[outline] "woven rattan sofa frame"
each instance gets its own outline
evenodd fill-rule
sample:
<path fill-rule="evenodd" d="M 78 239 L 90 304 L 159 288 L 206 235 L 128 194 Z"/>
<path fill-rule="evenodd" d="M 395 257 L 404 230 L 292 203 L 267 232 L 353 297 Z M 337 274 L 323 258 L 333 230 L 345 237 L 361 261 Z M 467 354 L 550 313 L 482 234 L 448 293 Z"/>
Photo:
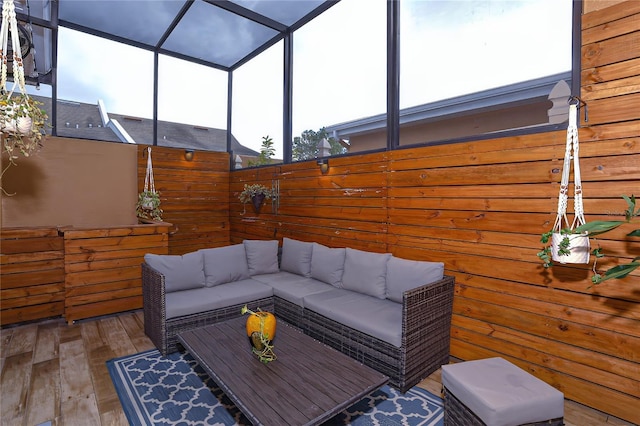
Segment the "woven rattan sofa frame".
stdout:
<path fill-rule="evenodd" d="M 405 292 L 403 297 L 402 328 L 402 344 L 400 348 L 351 328 L 276 296 L 247 303 L 250 309 L 255 310 L 259 308 L 272 311 L 279 317 L 316 339 L 381 372 L 390 377 L 389 384 L 397 388 L 403 393 L 449 361 L 450 337 L 454 283 L 454 277 L 446 275 L 443 279 Z M 238 317 L 243 304 L 222 308 L 201 313 L 167 320 L 165 313 L 165 289 L 164 276 L 143 262 L 142 272 L 145 332 L 163 355 L 179 350 L 176 334 L 183 331 Z"/>
<path fill-rule="evenodd" d="M 441 280 L 404 292 L 403 299 L 402 326 L 402 346 L 398 347 L 343 325 L 305 308 L 303 328 L 308 335 L 391 377 L 389 383 L 404 393 L 430 374 L 449 362 L 450 336 L 454 287 L 454 277 L 446 276 Z"/>
<path fill-rule="evenodd" d="M 212 324 L 241 316 L 241 309 L 245 303 L 221 308 L 200 313 L 167 319 L 166 314 L 165 297 L 166 293 L 165 288 L 164 276 L 143 262 L 142 269 L 144 328 L 146 334 L 163 355 L 178 351 L 180 348 L 177 336 L 180 332 L 206 326 Z M 261 309 L 274 312 L 274 301 L 273 297 L 258 299 L 246 304 L 250 310 Z"/>
<path fill-rule="evenodd" d="M 445 412 L 444 421 L 444 426 L 456 426 L 460 425 L 471 426 L 488 426 L 463 403 L 445 387 L 443 387 L 444 397 L 444 408 Z M 563 426 L 564 424 L 563 418 L 556 418 L 532 423 L 527 423 L 518 426 Z"/>

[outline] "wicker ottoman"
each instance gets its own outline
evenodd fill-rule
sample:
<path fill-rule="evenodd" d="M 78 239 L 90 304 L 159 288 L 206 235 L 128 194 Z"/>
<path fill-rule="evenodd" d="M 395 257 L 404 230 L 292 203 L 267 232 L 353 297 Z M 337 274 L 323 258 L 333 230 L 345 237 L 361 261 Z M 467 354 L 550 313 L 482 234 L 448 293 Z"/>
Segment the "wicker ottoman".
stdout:
<path fill-rule="evenodd" d="M 563 393 L 502 358 L 489 358 L 487 359 L 442 365 L 442 382 L 444 389 L 445 426 L 457 425 L 462 426 L 474 425 L 503 426 L 532 425 L 563 425 L 564 401 Z"/>

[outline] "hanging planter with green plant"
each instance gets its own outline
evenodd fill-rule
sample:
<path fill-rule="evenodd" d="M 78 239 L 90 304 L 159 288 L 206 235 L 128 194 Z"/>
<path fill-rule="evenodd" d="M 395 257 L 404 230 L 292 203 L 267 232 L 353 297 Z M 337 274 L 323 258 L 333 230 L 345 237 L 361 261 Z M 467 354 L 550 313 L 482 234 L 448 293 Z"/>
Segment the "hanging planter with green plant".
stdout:
<path fill-rule="evenodd" d="M 583 199 L 579 155 L 579 142 L 577 124 L 577 111 L 578 103 L 572 103 L 570 98 L 569 115 L 569 122 L 567 130 L 566 146 L 559 192 L 557 213 L 554 225 L 544 243 L 551 240 L 550 253 L 551 260 L 561 263 L 582 264 L 588 264 L 590 251 L 589 238 L 586 233 L 576 234 L 572 231 L 586 222 L 584 216 Z M 567 217 L 568 191 L 569 187 L 569 178 L 572 162 L 574 169 L 574 221 L 570 224 Z"/>
<path fill-rule="evenodd" d="M 139 194 L 136 209 L 136 214 L 139 219 L 150 219 L 158 221 L 162 221 L 162 216 L 163 212 L 160 208 L 160 194 L 155 189 L 151 156 L 151 148 L 147 147 L 147 165 L 145 179 L 144 190 Z"/>
<path fill-rule="evenodd" d="M 3 1 L 2 22 L 0 29 L 0 97 L 0 129 L 3 144 L 2 153 L 7 155 L 7 165 L 1 170 L 0 179 L 11 165 L 17 165 L 15 161 L 22 155 L 27 158 L 42 147 L 42 140 L 46 135 L 45 128 L 48 117 L 45 111 L 39 107 L 44 105 L 28 96 L 26 89 L 23 63 L 15 9 L 13 0 Z M 11 90 L 7 90 L 7 64 L 10 60 L 13 65 L 13 85 Z M 9 33 L 11 34 L 13 58 L 7 58 Z M 20 94 L 14 96 L 15 87 L 19 88 Z"/>
<path fill-rule="evenodd" d="M 585 222 L 583 206 L 583 196 L 579 157 L 579 142 L 577 124 L 577 113 L 578 105 L 584 104 L 578 97 L 570 97 L 569 102 L 569 121 L 567 131 L 566 147 L 558 203 L 558 209 L 556 218 L 553 228 L 549 231 L 542 234 L 541 241 L 545 246 L 537 255 L 543 262 L 544 268 L 549 268 L 556 262 L 563 264 L 588 264 L 590 253 L 594 256 L 592 283 L 596 285 L 613 278 L 624 278 L 640 266 L 640 257 L 636 257 L 631 262 L 610 268 L 602 274 L 597 271 L 597 261 L 604 256 L 600 247 L 590 252 L 590 238 L 610 231 L 631 222 L 633 218 L 640 216 L 640 209 L 636 210 L 636 201 L 634 195 L 630 197 L 622 195 L 628 205 L 624 221 L 603 221 Z M 566 213 L 568 199 L 569 177 L 572 159 L 574 168 L 574 222 L 569 224 Z M 640 237 L 640 228 L 626 235 L 633 237 Z"/>

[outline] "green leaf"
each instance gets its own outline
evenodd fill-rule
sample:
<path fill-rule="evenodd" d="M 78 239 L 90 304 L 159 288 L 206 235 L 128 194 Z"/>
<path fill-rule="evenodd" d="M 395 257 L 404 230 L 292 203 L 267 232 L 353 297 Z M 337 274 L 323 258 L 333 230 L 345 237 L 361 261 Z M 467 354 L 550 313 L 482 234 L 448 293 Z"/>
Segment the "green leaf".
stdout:
<path fill-rule="evenodd" d="M 639 267 L 640 267 L 640 263 L 634 261 L 633 263 L 622 265 L 615 266 L 606 271 L 604 275 L 606 277 L 603 279 L 616 278 L 621 278 L 625 277 L 630 273 Z"/>
<path fill-rule="evenodd" d="M 640 257 L 636 257 L 631 263 L 627 264 L 619 265 L 611 268 L 605 272 L 603 276 L 597 275 L 593 277 L 592 281 L 596 284 L 598 284 L 609 279 L 620 279 L 624 278 L 630 274 L 631 272 L 640 267 L 640 262 L 637 261 L 640 260 Z"/>
<path fill-rule="evenodd" d="M 627 236 L 638 237 L 640 237 L 640 229 L 637 229 L 627 234 Z"/>
<path fill-rule="evenodd" d="M 593 236 L 601 234 L 612 230 L 618 227 L 623 224 L 628 223 L 625 221 L 592 221 L 594 222 L 589 222 L 574 229 L 573 233 L 578 234 L 588 232 L 589 236 Z"/>
<path fill-rule="evenodd" d="M 621 196 L 625 199 L 626 203 L 627 201 L 628 208 L 625 213 L 626 219 L 628 221 L 630 221 L 632 217 L 637 215 L 640 213 L 640 209 L 638 212 L 635 212 L 635 207 L 636 203 L 635 196 L 628 197 L 624 195 Z"/>

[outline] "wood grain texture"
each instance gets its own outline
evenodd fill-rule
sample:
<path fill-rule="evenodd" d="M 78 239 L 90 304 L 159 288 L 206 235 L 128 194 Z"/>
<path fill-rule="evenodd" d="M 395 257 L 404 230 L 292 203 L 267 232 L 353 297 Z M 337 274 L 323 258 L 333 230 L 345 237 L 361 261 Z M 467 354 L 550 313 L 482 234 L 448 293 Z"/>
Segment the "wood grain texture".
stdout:
<path fill-rule="evenodd" d="M 535 255 L 540 248 L 539 234 L 549 229 L 554 219 L 566 133 L 559 131 L 332 158 L 328 174 L 322 176 L 314 160 L 228 172 L 228 153 L 197 152 L 193 162 L 187 164 L 178 148 L 153 147 L 154 172 L 168 223 L 166 238 L 154 239 L 134 228 L 68 231 L 70 251 L 66 254 L 57 229 L 2 230 L 1 325 L 61 315 L 65 308 L 61 291 L 68 273 L 68 295 L 79 303 L 68 307 L 69 316 L 80 318 L 137 308 L 141 302 L 130 269 L 148 251 L 176 254 L 253 239 L 293 238 L 327 245 L 390 253 L 405 258 L 444 262 L 447 273 L 456 276 L 456 294 L 451 346 L 452 357 L 463 360 L 501 355 L 562 390 L 567 398 L 592 407 L 570 411 L 579 414 L 565 423 L 578 425 L 610 423 L 612 414 L 640 425 L 640 386 L 638 329 L 640 325 L 640 272 L 636 271 L 625 281 L 590 287 L 590 265 L 569 265 L 544 271 Z M 621 1 L 604 8 L 605 1 L 587 0 L 583 17 L 582 96 L 589 104 L 589 121 L 579 128 L 586 214 L 588 220 L 621 218 L 626 205 L 619 195 L 640 193 L 640 90 L 640 30 L 637 26 L 640 1 Z M 269 203 L 258 216 L 236 198 L 245 183 L 261 183 L 270 186 L 273 179 L 280 181 L 280 206 L 277 213 Z M 596 240 L 610 256 L 600 262 L 604 268 L 640 256 L 640 243 L 618 231 Z M 14 345 L 11 332 L 2 331 L 3 387 L 6 367 L 24 372 L 20 357 L 34 350 L 29 347 L 42 338 L 28 330 Z M 96 344 L 84 352 L 90 366 L 100 364 L 101 353 L 132 350 L 127 344 L 111 346 L 108 334 L 96 327 L 85 332 Z M 59 327 L 57 340 L 44 340 L 36 352 L 39 363 L 57 354 L 51 347 L 81 339 L 80 328 Z M 114 408 L 113 395 L 94 393 L 94 405 Z M 139 184 L 142 189 L 146 159 L 142 145 L 138 153 Z M 99 410 L 101 419 L 120 419 L 121 412 Z M 91 404 L 73 403 L 68 410 L 84 414 Z M 20 377 L 6 373 L 15 389 L 29 388 L 19 382 Z M 24 409 L 10 407 L 14 422 L 26 414 Z M 136 319 L 125 326 L 127 335 L 140 325 Z M 138 338 L 134 346 L 139 350 L 145 338 Z M 15 399 L 16 404 L 27 403 L 24 396 Z M 126 245 L 144 238 L 147 243 Z"/>
<path fill-rule="evenodd" d="M 115 357 L 118 348 L 129 348 L 128 355 L 152 349 L 153 345 L 143 332 L 143 316 L 141 310 L 108 317 L 86 320 L 69 326 L 63 319 L 40 321 L 37 326 L 37 341 L 30 340 L 34 346 L 26 347 L 21 344 L 25 351 L 18 355 L 7 356 L 6 348 L 24 333 L 21 329 L 32 325 L 20 325 L 0 330 L 2 339 L 0 386 L 2 393 L 0 400 L 1 424 L 8 425 L 33 426 L 35 421 L 50 421 L 54 424 L 68 425 L 128 426 L 127 421 L 106 368 L 106 361 Z M 464 319 L 460 331 L 468 334 L 456 340 L 457 350 L 462 354 L 491 356 L 493 349 L 486 349 L 482 346 L 466 344 L 467 339 L 479 339 L 484 346 L 492 333 L 507 345 L 503 356 L 518 364 L 518 357 L 508 355 L 513 351 L 519 351 L 522 344 L 530 344 L 530 336 L 518 333 L 507 327 L 499 327 L 476 320 Z M 565 426 L 632 426 L 630 423 L 572 401 L 565 400 Z M 62 398 L 62 376 L 70 376 L 61 370 L 70 350 L 77 352 L 73 359 L 85 370 L 87 365 L 89 379 L 77 378 L 82 381 L 91 383 L 93 387 L 84 389 L 85 396 L 72 397 L 66 400 Z M 557 364 L 566 363 L 566 352 L 574 350 L 568 342 L 553 356 L 545 355 L 545 338 L 532 341 L 532 351 L 539 351 L 546 372 L 553 371 Z M 437 395 L 441 394 L 441 370 L 437 370 L 418 385 Z M 114 335 L 121 340 L 112 348 L 108 329 L 115 329 Z M 50 353 L 54 357 L 36 362 L 37 352 Z M 593 364 L 592 372 L 597 373 L 598 364 Z M 37 349 L 41 345 L 46 346 L 46 350 Z M 576 378 L 570 385 L 580 381 Z"/>
<path fill-rule="evenodd" d="M 27 400 L 32 369 L 32 352 L 28 352 L 15 355 L 6 356 L 3 352 L 3 368 L 1 378 L 2 382 L 0 388 L 2 396 L 0 400 L 0 407 L 2 424 L 22 424 L 25 416 Z"/>
<path fill-rule="evenodd" d="M 31 229 L 21 228 L 4 228 L 1 233 L 0 244 L 2 251 L 0 255 L 0 324 L 5 325 L 63 315 L 64 307 L 63 301 L 64 295 L 64 243 L 56 228 L 35 228 Z"/>
<path fill-rule="evenodd" d="M 99 229 L 88 229 L 66 228 L 61 230 L 64 240 L 64 279 L 65 283 L 64 316 L 69 323 L 80 319 L 142 308 L 141 265 L 146 253 L 168 254 L 170 223 L 161 223 L 126 227 L 114 227 Z"/>
<path fill-rule="evenodd" d="M 388 377 L 311 338 L 284 322 L 279 322 L 275 338 L 277 360 L 266 365 L 260 362 L 250 350 L 238 351 L 238 343 L 246 339 L 245 318 L 238 318 L 181 333 L 178 338 L 183 345 L 221 387 L 230 399 L 243 406 L 243 412 L 253 424 L 303 425 L 314 425 L 322 423 L 387 382 Z M 260 392 L 265 388 L 269 388 L 272 392 Z"/>
<path fill-rule="evenodd" d="M 38 425 L 52 419 L 58 419 L 60 416 L 60 367 L 58 358 L 53 358 L 33 365 L 27 403 L 26 424 Z"/>
<path fill-rule="evenodd" d="M 286 237 L 338 247 L 346 246 L 390 253 L 403 258 L 444 262 L 447 273 L 457 278 L 450 354 L 461 360 L 503 356 L 564 392 L 567 398 L 640 424 L 640 370 L 640 292 L 640 270 L 631 274 L 625 282 L 610 282 L 593 288 L 590 282 L 591 265 L 568 265 L 544 271 L 536 255 L 541 247 L 540 234 L 550 229 L 554 221 L 567 132 L 554 132 L 480 140 L 447 145 L 414 147 L 387 152 L 332 158 L 329 172 L 322 176 L 314 161 L 232 172 L 230 188 L 231 241 L 238 242 L 245 238 L 278 239 Z M 640 2 L 628 1 L 583 16 L 582 97 L 588 102 L 589 122 L 582 122 L 579 132 L 584 203 L 587 220 L 621 220 L 627 207 L 620 195 L 640 194 L 640 160 Z M 599 261 L 599 268 L 607 268 L 640 256 L 640 241 L 625 236 L 630 227 L 591 240 L 594 248 L 599 245 L 608 256 Z M 281 196 L 278 214 L 268 208 L 256 215 L 235 201 L 244 183 L 270 184 L 272 179 L 280 179 Z"/>
<path fill-rule="evenodd" d="M 184 149 L 153 146 L 152 156 L 155 186 L 160 195 L 163 220 L 174 224 L 170 235 L 169 254 L 182 254 L 204 248 L 228 245 L 230 241 L 229 208 L 229 154 L 225 152 L 196 151 L 192 162 L 184 160 Z M 138 182 L 139 192 L 143 190 L 147 159 L 146 154 L 147 145 L 138 147 Z"/>

